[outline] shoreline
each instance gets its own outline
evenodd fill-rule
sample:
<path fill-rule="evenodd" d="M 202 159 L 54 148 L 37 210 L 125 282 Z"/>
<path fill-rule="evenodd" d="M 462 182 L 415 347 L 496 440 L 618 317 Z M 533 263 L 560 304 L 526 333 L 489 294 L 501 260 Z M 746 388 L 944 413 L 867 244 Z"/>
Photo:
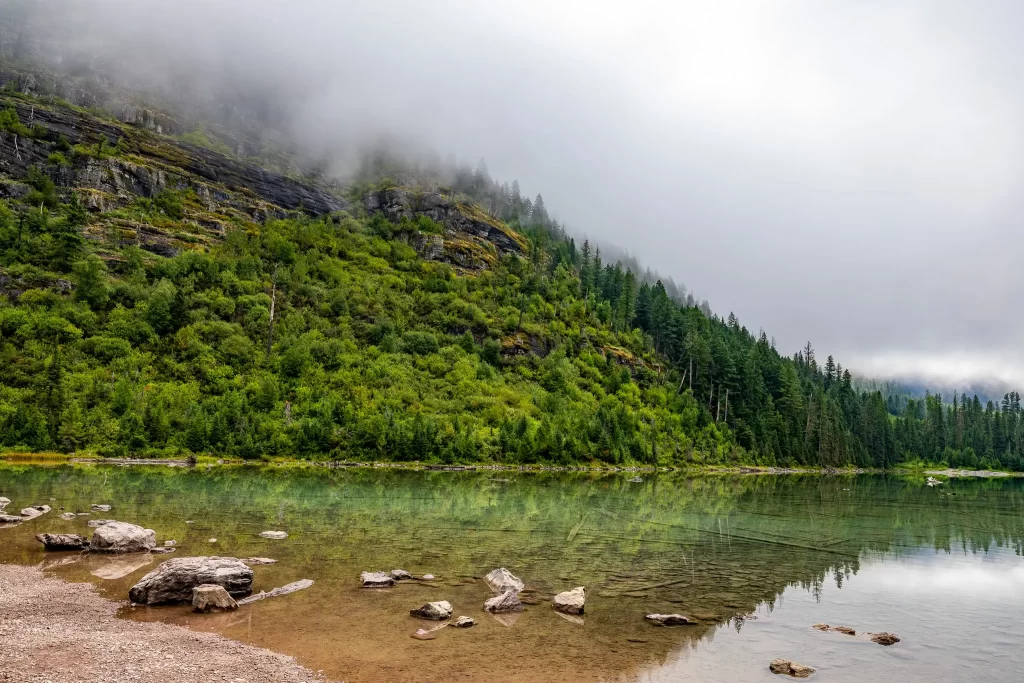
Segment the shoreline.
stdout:
<path fill-rule="evenodd" d="M 494 463 L 447 465 L 416 462 L 321 461 L 293 459 L 267 460 L 214 459 L 206 457 L 196 462 L 186 459 L 158 458 L 115 458 L 63 456 L 56 454 L 0 453 L 0 462 L 47 465 L 75 464 L 82 465 L 195 467 L 206 468 L 234 466 L 271 467 L 304 467 L 334 469 L 390 469 L 414 471 L 467 471 L 535 473 L 548 472 L 584 472 L 610 474 L 677 473 L 699 475 L 734 474 L 755 475 L 793 475 L 848 476 L 870 474 L 937 476 L 949 478 L 975 478 L 1024 477 L 1024 472 L 1011 472 L 995 470 L 969 470 L 937 467 L 884 469 L 874 468 L 781 467 L 749 465 L 704 465 L 692 467 L 665 466 L 539 465 L 509 465 Z"/>
<path fill-rule="evenodd" d="M 329 683 L 325 678 L 298 664 L 292 657 L 213 634 L 164 623 L 132 621 L 116 616 L 121 604 L 100 596 L 91 584 L 69 582 L 46 574 L 40 567 L 0 564 L 0 642 L 18 645 L 0 648 L 0 680 L 32 682 L 75 683 L 86 680 L 98 683 L 200 683 L 208 681 L 279 681 L 283 683 Z"/>

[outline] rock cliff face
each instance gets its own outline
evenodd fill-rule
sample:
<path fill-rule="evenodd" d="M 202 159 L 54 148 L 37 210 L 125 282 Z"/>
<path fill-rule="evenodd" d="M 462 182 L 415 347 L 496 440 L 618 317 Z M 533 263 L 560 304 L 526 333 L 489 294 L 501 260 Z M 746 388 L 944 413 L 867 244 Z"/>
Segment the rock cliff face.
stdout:
<path fill-rule="evenodd" d="M 461 270 L 473 272 L 479 271 L 494 263 L 500 256 L 525 253 L 527 245 L 523 237 L 499 220 L 488 215 L 478 208 L 462 201 L 453 194 L 437 189 L 417 189 L 402 187 L 394 187 L 370 192 L 365 196 L 364 207 L 370 213 L 382 213 L 389 221 L 397 223 L 404 219 L 413 220 L 419 216 L 425 216 L 444 227 L 445 235 L 415 235 L 411 242 L 423 258 L 448 263 Z"/>

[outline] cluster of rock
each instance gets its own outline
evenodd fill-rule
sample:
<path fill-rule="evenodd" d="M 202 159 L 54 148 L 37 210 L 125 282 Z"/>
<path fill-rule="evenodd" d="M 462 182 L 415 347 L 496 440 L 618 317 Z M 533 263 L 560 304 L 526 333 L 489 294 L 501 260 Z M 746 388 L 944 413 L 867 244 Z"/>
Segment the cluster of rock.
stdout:
<path fill-rule="evenodd" d="M 779 658 L 774 660 L 770 663 L 769 668 L 772 673 L 787 675 L 798 678 L 804 678 L 808 677 L 815 672 L 814 668 L 788 660 Z"/>
<path fill-rule="evenodd" d="M 382 588 L 394 586 L 397 581 L 409 581 L 417 578 L 406 570 L 400 569 L 395 569 L 388 572 L 377 571 L 373 572 L 361 572 L 360 579 L 362 587 L 367 588 Z M 419 578 L 427 581 L 434 579 L 433 575 L 426 574 Z"/>
<path fill-rule="evenodd" d="M 503 567 L 492 571 L 484 577 L 484 581 L 496 595 L 485 601 L 484 610 L 495 614 L 515 612 L 521 612 L 524 608 L 518 594 L 526 588 L 524 582 Z"/>
<path fill-rule="evenodd" d="M 652 613 L 645 616 L 646 619 L 659 626 L 670 626 L 693 625 L 697 622 L 687 617 L 679 614 L 668 614 Z"/>
<path fill-rule="evenodd" d="M 46 505 L 33 506 L 22 509 L 18 515 L 1 514 L 8 504 L 12 501 L 6 498 L 0 498 L 0 524 L 15 524 L 33 519 L 51 511 L 50 506 Z"/>
<path fill-rule="evenodd" d="M 890 646 L 896 643 L 900 642 L 900 638 L 894 634 L 886 632 L 879 632 L 877 633 L 868 633 L 867 636 L 871 641 L 884 646 Z M 811 627 L 824 632 L 833 631 L 852 636 L 856 636 L 856 631 L 851 628 L 843 626 L 831 626 L 827 624 L 815 624 Z"/>

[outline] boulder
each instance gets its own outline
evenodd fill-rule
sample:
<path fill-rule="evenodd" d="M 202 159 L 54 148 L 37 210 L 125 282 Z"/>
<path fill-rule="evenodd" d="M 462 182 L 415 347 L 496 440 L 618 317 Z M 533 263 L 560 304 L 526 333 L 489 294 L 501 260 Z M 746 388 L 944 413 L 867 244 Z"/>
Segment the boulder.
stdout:
<path fill-rule="evenodd" d="M 92 511 L 107 512 L 111 510 L 111 505 L 105 504 L 93 504 L 90 506 Z"/>
<path fill-rule="evenodd" d="M 558 611 L 570 614 L 581 614 L 584 612 L 585 594 L 585 587 L 576 587 L 576 588 L 557 594 L 554 598 L 554 608 Z"/>
<path fill-rule="evenodd" d="M 278 540 L 282 540 L 287 538 L 288 536 L 287 532 L 281 531 L 264 531 L 259 534 L 260 537 L 267 539 Z"/>
<path fill-rule="evenodd" d="M 372 588 L 387 587 L 394 586 L 395 582 L 391 576 L 382 572 L 362 572 L 359 577 L 363 588 Z"/>
<path fill-rule="evenodd" d="M 518 612 L 523 611 L 524 608 L 515 591 L 511 590 L 485 601 L 484 610 L 493 613 L 499 613 Z"/>
<path fill-rule="evenodd" d="M 418 608 L 410 610 L 411 615 L 426 619 L 437 620 L 443 620 L 450 619 L 452 614 L 452 607 L 450 603 L 446 601 L 428 602 Z"/>
<path fill-rule="evenodd" d="M 692 625 L 696 623 L 688 617 L 678 614 L 665 614 L 653 613 L 645 616 L 646 619 L 658 625 L 665 626 Z"/>
<path fill-rule="evenodd" d="M 116 522 L 116 520 L 106 519 L 92 519 L 87 522 L 88 527 L 93 528 L 97 528 L 104 525 Z"/>
<path fill-rule="evenodd" d="M 519 592 L 523 590 L 525 585 L 520 579 L 516 577 L 510 572 L 506 568 L 502 567 L 494 570 L 485 576 L 484 580 L 493 592 L 500 594 L 510 591 Z"/>
<path fill-rule="evenodd" d="M 165 547 L 172 547 L 176 546 L 176 541 L 174 540 L 167 540 L 163 543 Z"/>
<path fill-rule="evenodd" d="M 94 531 L 90 549 L 95 552 L 118 553 L 149 552 L 156 546 L 155 532 L 151 529 L 147 529 L 129 523 L 113 521 L 98 527 Z"/>
<path fill-rule="evenodd" d="M 52 510 L 47 504 L 25 508 L 20 511 L 20 515 L 25 519 L 32 519 L 46 513 Z"/>
<path fill-rule="evenodd" d="M 226 611 L 236 610 L 239 606 L 224 587 L 218 584 L 203 584 L 192 588 L 192 604 L 195 612 Z"/>
<path fill-rule="evenodd" d="M 54 534 L 42 533 L 36 535 L 36 539 L 44 545 L 45 550 L 50 551 L 57 551 L 80 550 L 88 548 L 90 544 L 89 539 L 79 535 L 73 534 Z"/>
<path fill-rule="evenodd" d="M 2 510 L 8 505 L 11 503 L 11 500 L 5 497 L 0 497 L 0 510 Z"/>
<path fill-rule="evenodd" d="M 20 516 L 0 514 L 0 524 L 12 524 L 19 523 L 26 520 Z"/>
<path fill-rule="evenodd" d="M 470 617 L 466 616 L 460 616 L 453 622 L 453 626 L 460 628 L 468 628 L 473 626 L 476 624 L 475 620 Z"/>
<path fill-rule="evenodd" d="M 142 578 L 129 592 L 129 597 L 132 602 L 140 604 L 182 603 L 192 601 L 192 588 L 206 584 L 216 584 L 222 586 L 231 596 L 248 594 L 252 592 L 253 571 L 238 559 L 222 557 L 200 557 L 175 558 L 168 560 Z"/>
<path fill-rule="evenodd" d="M 868 635 L 871 637 L 872 642 L 885 646 L 889 646 L 894 644 L 900 642 L 900 638 L 897 635 L 886 632 L 882 632 L 878 633 L 872 633 Z"/>
<path fill-rule="evenodd" d="M 391 577 L 397 581 L 410 580 L 414 578 L 410 573 L 404 570 L 400 569 L 395 569 L 390 572 Z"/>
<path fill-rule="evenodd" d="M 798 678 L 806 678 L 816 671 L 811 667 L 780 658 L 772 661 L 769 667 L 772 672 L 776 674 L 783 674 Z"/>
<path fill-rule="evenodd" d="M 278 561 L 275 559 L 259 557 L 251 557 L 243 560 L 244 563 L 251 566 L 268 565 L 276 564 Z"/>

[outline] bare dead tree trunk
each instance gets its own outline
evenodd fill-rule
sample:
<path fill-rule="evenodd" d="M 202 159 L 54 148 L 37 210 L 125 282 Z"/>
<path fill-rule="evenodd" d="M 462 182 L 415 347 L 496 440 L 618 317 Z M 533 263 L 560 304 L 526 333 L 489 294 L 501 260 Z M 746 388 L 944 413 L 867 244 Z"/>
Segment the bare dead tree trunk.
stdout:
<path fill-rule="evenodd" d="M 688 372 L 684 371 L 679 387 L 677 391 L 677 394 L 681 394 L 682 391 L 685 385 L 685 384 L 687 377 L 687 373 Z"/>
<path fill-rule="evenodd" d="M 721 414 L 721 385 L 720 387 L 718 398 L 716 414 L 715 421 L 718 422 L 720 418 Z"/>
<path fill-rule="evenodd" d="M 729 390 L 727 387 L 726 391 L 725 402 L 725 421 L 728 422 L 728 404 Z"/>
<path fill-rule="evenodd" d="M 290 426 L 292 423 L 291 408 L 291 404 L 289 400 L 285 402 L 284 412 L 286 424 Z"/>
<path fill-rule="evenodd" d="M 29 124 L 30 128 L 33 125 L 34 121 L 34 103 L 31 107 L 30 112 L 30 117 Z"/>
<path fill-rule="evenodd" d="M 18 137 L 15 133 L 14 138 L 14 147 L 16 154 L 17 157 L 19 161 L 22 161 L 18 144 Z"/>
<path fill-rule="evenodd" d="M 272 288 L 270 314 L 270 318 L 268 327 L 267 352 L 268 359 L 272 351 L 273 335 L 275 319 L 276 297 L 276 283 L 278 272 L 278 267 L 275 267 L 272 283 Z"/>
<path fill-rule="evenodd" d="M 693 389 L 693 360 L 691 355 L 689 362 L 690 387 L 691 393 Z"/>

